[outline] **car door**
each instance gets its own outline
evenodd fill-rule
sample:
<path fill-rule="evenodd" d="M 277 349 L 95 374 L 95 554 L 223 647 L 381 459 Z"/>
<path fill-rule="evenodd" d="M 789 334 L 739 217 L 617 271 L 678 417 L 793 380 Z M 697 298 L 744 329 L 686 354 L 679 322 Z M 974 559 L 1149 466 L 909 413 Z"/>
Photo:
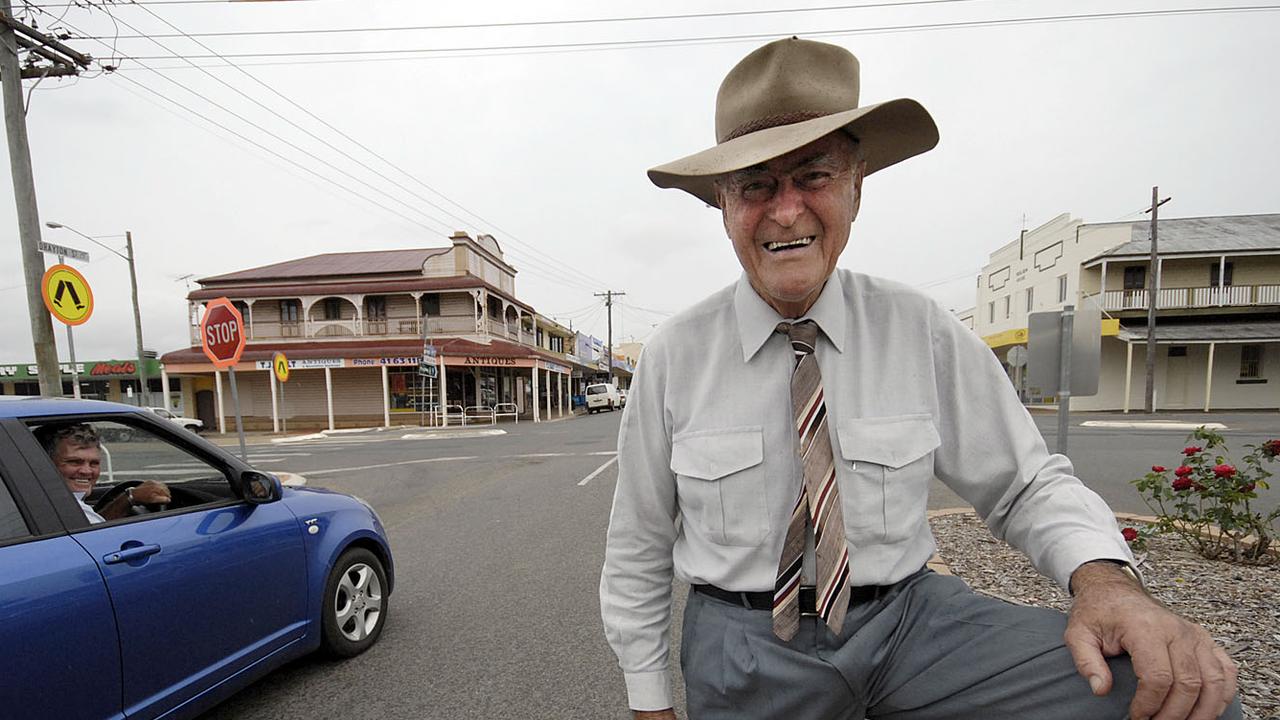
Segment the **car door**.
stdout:
<path fill-rule="evenodd" d="M 100 485 L 156 479 L 169 485 L 176 508 L 87 526 L 71 535 L 97 563 L 113 604 L 119 631 L 125 713 L 131 718 L 151 718 L 180 706 L 301 638 L 306 626 L 306 573 L 300 524 L 283 502 L 255 505 L 239 500 L 226 476 L 226 465 L 217 465 L 175 436 L 173 429 L 154 427 L 151 421 L 126 425 L 100 420 L 91 424 L 101 431 L 104 463 Z"/>
<path fill-rule="evenodd" d="M 79 718 L 94 719 L 123 718 L 121 695 L 122 678 L 115 620 L 104 582 L 93 559 L 68 535 L 22 457 L 15 452 L 6 431 L 0 430 L 0 648 L 0 714 L 17 717 Z"/>

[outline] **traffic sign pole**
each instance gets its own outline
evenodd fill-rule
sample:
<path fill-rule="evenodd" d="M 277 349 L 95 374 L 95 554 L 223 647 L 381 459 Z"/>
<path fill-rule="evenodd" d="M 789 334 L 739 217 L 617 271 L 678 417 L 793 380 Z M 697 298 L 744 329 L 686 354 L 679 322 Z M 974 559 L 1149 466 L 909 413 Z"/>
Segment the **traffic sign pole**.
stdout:
<path fill-rule="evenodd" d="M 71 367 L 73 397 L 76 399 L 81 399 L 81 389 L 80 389 L 73 334 L 73 325 L 66 325 L 69 354 L 69 359 Z M 57 255 L 58 264 L 64 264 L 65 260 L 62 254 Z M 59 380 L 62 374 L 59 370 Z"/>
<path fill-rule="evenodd" d="M 246 444 L 242 421 L 241 408 L 238 396 L 237 386 L 234 366 L 229 366 L 228 372 L 233 403 L 234 407 L 236 427 L 238 435 L 241 458 L 247 462 L 247 455 Z"/>

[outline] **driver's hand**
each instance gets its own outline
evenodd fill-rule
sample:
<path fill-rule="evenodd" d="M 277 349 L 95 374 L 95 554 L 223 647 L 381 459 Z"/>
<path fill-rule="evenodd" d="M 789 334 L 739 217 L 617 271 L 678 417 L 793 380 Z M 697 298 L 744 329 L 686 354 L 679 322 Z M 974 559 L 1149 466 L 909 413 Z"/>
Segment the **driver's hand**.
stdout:
<path fill-rule="evenodd" d="M 132 497 L 135 504 L 154 505 L 171 503 L 171 495 L 168 487 L 162 483 L 155 481 L 146 481 L 132 489 Z"/>

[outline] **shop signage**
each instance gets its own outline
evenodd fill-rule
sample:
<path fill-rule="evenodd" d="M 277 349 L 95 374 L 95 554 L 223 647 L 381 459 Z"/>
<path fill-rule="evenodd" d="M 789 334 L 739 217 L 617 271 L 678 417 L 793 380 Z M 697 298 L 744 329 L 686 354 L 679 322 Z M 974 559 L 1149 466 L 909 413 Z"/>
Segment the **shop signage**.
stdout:
<path fill-rule="evenodd" d="M 339 358 L 330 358 L 326 359 L 288 359 L 288 365 L 290 369 L 340 368 L 344 366 L 343 360 Z M 268 360 L 258 360 L 255 365 L 258 370 L 272 370 L 273 366 L 272 362 Z"/>
<path fill-rule="evenodd" d="M 121 362 L 117 363 L 105 362 L 101 362 L 93 365 L 92 369 L 89 371 L 89 375 L 95 376 L 110 375 L 131 375 L 136 373 L 136 362 Z"/>
<path fill-rule="evenodd" d="M 98 377 L 113 376 L 131 376 L 136 374 L 136 361 L 132 360 L 78 361 L 75 365 L 75 374 L 83 376 L 89 375 Z M 0 365 L 0 378 L 33 379 L 38 378 L 38 366 L 34 364 L 17 363 Z M 160 365 L 157 361 L 148 359 L 146 364 L 147 374 L 151 376 L 158 376 L 160 372 Z M 59 365 L 62 375 L 72 375 L 72 364 L 63 362 Z"/>
<path fill-rule="evenodd" d="M 352 359 L 351 364 L 355 367 L 384 366 L 416 366 L 419 362 L 419 358 L 412 356 L 401 356 L 397 357 L 361 358 Z"/>
<path fill-rule="evenodd" d="M 569 373 L 571 368 L 549 361 L 539 361 L 539 368 L 548 370 L 559 373 Z"/>
<path fill-rule="evenodd" d="M 500 358 L 468 356 L 464 358 L 464 365 L 477 366 L 509 366 L 513 367 L 518 365 L 516 358 Z"/>

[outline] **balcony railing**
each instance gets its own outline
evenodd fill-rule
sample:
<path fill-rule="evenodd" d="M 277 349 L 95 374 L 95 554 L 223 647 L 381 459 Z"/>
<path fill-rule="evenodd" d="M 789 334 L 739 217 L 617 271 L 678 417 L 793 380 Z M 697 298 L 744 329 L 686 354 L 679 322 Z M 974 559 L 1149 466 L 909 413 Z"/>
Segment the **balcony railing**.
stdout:
<path fill-rule="evenodd" d="M 413 316 L 355 320 L 311 320 L 305 324 L 301 322 L 255 321 L 249 327 L 248 337 L 251 342 L 272 341 L 286 341 L 303 342 L 316 338 L 332 339 L 372 337 L 377 338 L 400 339 L 421 337 L 425 331 L 427 335 L 474 335 L 476 331 L 475 317 L 468 316 L 432 316 L 420 319 Z M 489 319 L 485 326 L 492 337 L 518 342 L 523 338 L 525 344 L 533 345 L 534 333 L 527 329 L 521 335 L 516 325 L 506 326 L 501 320 Z M 190 333 L 192 347 L 199 347 L 201 343 L 198 326 L 191 326 Z"/>
<path fill-rule="evenodd" d="M 1180 309 L 1226 307 L 1241 307 L 1280 304 L 1280 285 L 1234 285 L 1220 287 L 1160 288 L 1156 309 Z M 1116 311 L 1146 309 L 1148 305 L 1148 290 L 1142 289 L 1116 290 L 1103 292 L 1102 307 L 1108 311 Z"/>

